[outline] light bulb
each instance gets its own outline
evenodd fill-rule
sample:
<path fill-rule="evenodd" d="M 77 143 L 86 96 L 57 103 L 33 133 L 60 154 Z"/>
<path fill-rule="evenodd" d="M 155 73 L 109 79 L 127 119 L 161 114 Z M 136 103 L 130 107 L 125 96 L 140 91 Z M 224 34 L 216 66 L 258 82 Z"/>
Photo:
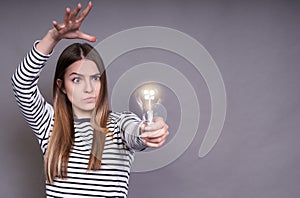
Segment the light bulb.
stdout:
<path fill-rule="evenodd" d="M 158 103 L 159 98 L 158 97 L 158 91 L 152 88 L 144 88 L 146 89 L 142 89 L 140 93 L 139 92 L 138 103 L 139 103 L 143 113 L 143 119 L 149 126 L 153 121 L 154 113 L 153 109 L 155 104 Z"/>
<path fill-rule="evenodd" d="M 167 111 L 165 107 L 161 104 L 163 100 L 163 95 L 162 91 L 164 88 L 160 84 L 154 83 L 148 83 L 138 87 L 135 91 L 135 95 L 136 101 L 139 106 L 142 113 L 142 117 L 144 122 L 148 125 L 150 125 L 154 122 L 154 118 L 156 117 L 160 117 L 166 120 L 167 116 Z"/>
<path fill-rule="evenodd" d="M 137 90 L 136 95 L 136 99 L 142 111 L 143 115 L 143 119 L 147 124 L 148 125 L 152 124 L 155 113 L 154 111 L 157 105 L 158 103 L 159 105 L 160 99 L 158 89 L 157 89 L 152 85 L 144 85 Z"/>

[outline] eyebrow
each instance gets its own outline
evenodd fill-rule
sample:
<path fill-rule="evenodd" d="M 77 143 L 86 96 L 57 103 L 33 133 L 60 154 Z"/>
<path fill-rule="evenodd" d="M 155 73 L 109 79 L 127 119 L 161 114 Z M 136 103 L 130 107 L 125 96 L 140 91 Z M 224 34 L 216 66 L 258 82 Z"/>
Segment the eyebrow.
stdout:
<path fill-rule="evenodd" d="M 84 75 L 79 73 L 73 72 L 70 74 L 69 75 L 69 76 L 76 75 L 80 76 L 84 76 Z M 92 75 L 89 76 L 94 76 L 101 75 L 101 73 L 96 73 Z"/>

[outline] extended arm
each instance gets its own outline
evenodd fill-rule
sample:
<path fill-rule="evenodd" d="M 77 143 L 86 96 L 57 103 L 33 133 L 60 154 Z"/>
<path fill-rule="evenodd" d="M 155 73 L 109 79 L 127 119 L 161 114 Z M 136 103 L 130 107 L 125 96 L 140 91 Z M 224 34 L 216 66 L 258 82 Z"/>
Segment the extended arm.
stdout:
<path fill-rule="evenodd" d="M 147 147 L 157 148 L 161 146 L 165 143 L 167 135 L 169 135 L 168 126 L 161 117 L 155 117 L 152 124 L 148 126 L 144 123 L 134 114 L 130 112 L 124 112 L 120 117 L 119 125 L 121 133 L 128 147 L 137 150 L 142 150 Z"/>

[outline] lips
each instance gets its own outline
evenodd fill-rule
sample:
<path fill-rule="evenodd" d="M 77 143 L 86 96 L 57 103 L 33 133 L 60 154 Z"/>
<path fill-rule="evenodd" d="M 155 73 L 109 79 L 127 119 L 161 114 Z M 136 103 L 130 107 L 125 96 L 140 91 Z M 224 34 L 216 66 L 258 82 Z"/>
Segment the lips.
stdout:
<path fill-rule="evenodd" d="M 93 103 L 97 100 L 96 99 L 95 97 L 89 97 L 85 98 L 82 100 L 88 103 Z"/>

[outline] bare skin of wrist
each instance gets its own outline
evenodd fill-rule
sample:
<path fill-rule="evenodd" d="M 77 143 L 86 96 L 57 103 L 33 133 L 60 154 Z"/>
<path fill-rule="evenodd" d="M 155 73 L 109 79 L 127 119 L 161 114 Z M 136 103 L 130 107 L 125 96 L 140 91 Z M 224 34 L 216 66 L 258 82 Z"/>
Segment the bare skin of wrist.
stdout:
<path fill-rule="evenodd" d="M 57 30 L 54 28 L 48 31 L 48 32 L 36 46 L 36 49 L 40 52 L 46 55 L 51 53 L 56 45 L 61 39 L 58 38 Z"/>

